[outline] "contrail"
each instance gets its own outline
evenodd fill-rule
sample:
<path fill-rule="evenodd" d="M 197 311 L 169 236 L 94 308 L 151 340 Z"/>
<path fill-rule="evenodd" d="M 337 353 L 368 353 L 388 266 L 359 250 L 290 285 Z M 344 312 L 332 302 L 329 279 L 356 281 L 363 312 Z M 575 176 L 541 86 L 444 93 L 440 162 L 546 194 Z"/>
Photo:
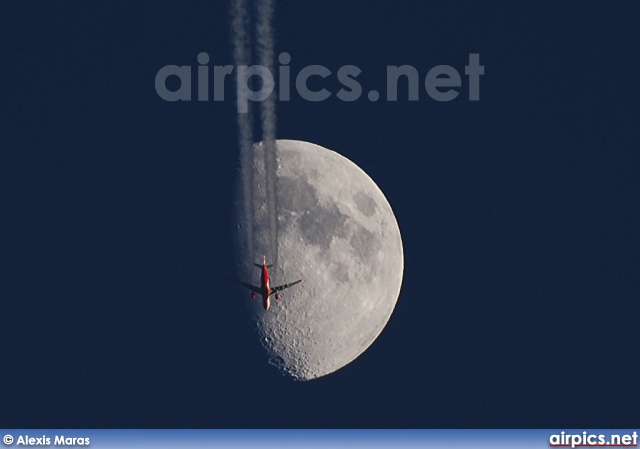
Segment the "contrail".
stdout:
<path fill-rule="evenodd" d="M 260 0 L 257 5 L 257 21 L 256 32 L 258 49 L 259 64 L 266 68 L 272 74 L 274 74 L 274 39 L 272 30 L 273 0 Z M 276 119 L 275 114 L 275 93 L 272 93 L 268 98 L 261 102 L 261 113 L 263 137 L 263 141 L 271 141 L 275 140 Z M 264 90 L 274 90 L 274 83 L 269 84 L 265 81 Z"/>
<path fill-rule="evenodd" d="M 277 167 L 275 137 L 276 123 L 274 81 L 263 77 L 263 91 L 273 92 L 261 104 L 260 111 L 264 157 L 266 195 L 269 229 L 270 258 L 276 265 L 278 260 L 277 205 Z M 254 229 L 254 185 L 252 102 L 246 101 L 247 112 L 238 112 L 239 140 L 241 164 L 241 180 L 243 199 L 243 211 L 246 230 L 245 236 L 248 252 L 252 258 L 255 242 Z M 232 0 L 232 37 L 236 70 L 236 83 L 238 98 L 249 99 L 249 87 L 245 80 L 240 81 L 238 67 L 250 67 L 252 48 L 250 30 L 247 26 L 249 22 L 248 0 Z M 256 50 L 260 65 L 264 67 L 273 75 L 274 57 L 274 41 L 272 28 L 273 0 L 256 0 Z"/>
<path fill-rule="evenodd" d="M 252 164 L 253 127 L 251 115 L 251 106 L 250 101 L 248 105 L 249 111 L 245 113 L 238 113 L 239 139 L 241 167 L 241 179 L 244 213 L 245 236 L 249 257 L 254 257 L 253 250 L 254 238 L 253 223 L 254 219 L 253 212 L 253 196 L 252 187 L 253 177 Z M 247 85 L 242 85 L 238 80 L 238 66 L 250 66 L 250 37 L 246 31 L 246 25 L 248 21 L 247 0 L 232 0 L 231 12 L 232 16 L 232 31 L 233 53 L 236 70 L 236 90 L 240 96 L 240 89 L 247 89 Z"/>
<path fill-rule="evenodd" d="M 271 95 L 261 102 L 261 109 L 262 139 L 264 147 L 264 159 L 266 178 L 266 188 L 269 219 L 269 225 L 271 249 L 274 264 L 278 263 L 277 189 L 276 187 L 277 173 L 276 148 L 275 140 L 276 128 L 275 99 L 275 82 L 269 84 L 266 79 L 263 88 L 272 91 Z M 256 29 L 259 63 L 263 66 L 273 75 L 274 71 L 274 40 L 272 28 L 273 6 L 273 0 L 258 0 L 257 7 L 257 22 Z"/>

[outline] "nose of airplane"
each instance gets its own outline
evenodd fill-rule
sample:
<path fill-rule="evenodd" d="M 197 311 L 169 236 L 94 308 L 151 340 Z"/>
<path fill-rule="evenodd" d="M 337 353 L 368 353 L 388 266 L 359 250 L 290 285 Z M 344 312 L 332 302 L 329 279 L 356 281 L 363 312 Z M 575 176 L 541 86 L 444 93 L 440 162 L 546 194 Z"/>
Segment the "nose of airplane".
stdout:
<path fill-rule="evenodd" d="M 270 300 L 267 298 L 264 302 L 264 309 L 267 310 L 269 309 L 270 304 Z"/>

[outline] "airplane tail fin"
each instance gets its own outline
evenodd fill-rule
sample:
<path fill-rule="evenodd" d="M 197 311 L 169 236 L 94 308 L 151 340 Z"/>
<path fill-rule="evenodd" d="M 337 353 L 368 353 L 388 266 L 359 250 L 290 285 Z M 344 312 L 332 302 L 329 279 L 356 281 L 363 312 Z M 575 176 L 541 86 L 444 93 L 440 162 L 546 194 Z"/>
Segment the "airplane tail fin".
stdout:
<path fill-rule="evenodd" d="M 259 268 L 262 268 L 263 266 L 262 264 L 254 263 L 255 266 Z M 272 268 L 273 266 L 273 264 L 269 264 L 265 266 L 268 268 Z"/>

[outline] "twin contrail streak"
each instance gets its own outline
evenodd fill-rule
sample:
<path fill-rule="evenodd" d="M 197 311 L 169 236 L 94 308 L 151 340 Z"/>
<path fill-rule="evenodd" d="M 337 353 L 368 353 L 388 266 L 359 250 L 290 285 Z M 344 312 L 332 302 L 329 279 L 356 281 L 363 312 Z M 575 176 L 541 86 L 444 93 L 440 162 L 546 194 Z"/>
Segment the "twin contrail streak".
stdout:
<path fill-rule="evenodd" d="M 267 201 L 269 216 L 269 229 L 272 257 L 276 265 L 278 261 L 277 205 L 277 190 L 276 186 L 277 174 L 276 148 L 275 141 L 276 120 L 275 107 L 275 86 L 265 84 L 264 88 L 269 90 L 273 93 L 261 103 L 262 138 L 264 147 L 264 159 L 266 178 Z M 266 68 L 273 75 L 274 57 L 274 40 L 272 28 L 273 6 L 273 0 L 260 0 L 257 5 L 257 12 L 258 16 L 256 30 L 258 49 L 259 63 Z"/>
<path fill-rule="evenodd" d="M 266 194 L 269 222 L 269 237 L 271 248 L 271 258 L 275 264 L 278 258 L 277 211 L 277 169 L 275 135 L 276 125 L 275 102 L 275 90 L 272 81 L 263 78 L 264 84 L 263 89 L 271 91 L 271 95 L 261 103 L 260 112 L 264 158 Z M 253 130 L 251 102 L 248 102 L 248 113 L 238 113 L 239 141 L 241 157 L 241 176 L 243 195 L 244 219 L 246 230 L 247 251 L 251 257 L 256 257 L 253 253 L 254 241 L 254 228 L 253 155 Z M 232 0 L 232 31 L 236 72 L 236 84 L 239 97 L 248 98 L 246 84 L 238 82 L 238 66 L 250 66 L 252 46 L 250 33 L 246 30 L 249 22 L 248 0 Z M 256 30 L 257 52 L 260 64 L 273 74 L 274 58 L 274 41 L 272 28 L 273 0 L 257 0 L 256 8 L 257 16 Z"/>

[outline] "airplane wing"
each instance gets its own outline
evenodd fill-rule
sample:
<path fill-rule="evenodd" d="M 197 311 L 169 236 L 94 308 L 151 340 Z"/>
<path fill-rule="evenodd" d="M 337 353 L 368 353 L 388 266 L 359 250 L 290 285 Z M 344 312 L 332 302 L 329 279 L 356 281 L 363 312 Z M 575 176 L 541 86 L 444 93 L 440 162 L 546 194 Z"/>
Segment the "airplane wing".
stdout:
<path fill-rule="evenodd" d="M 232 277 L 229 278 L 229 279 L 244 287 L 249 289 L 256 293 L 260 294 L 262 292 L 261 291 L 260 287 L 257 287 L 243 282 L 239 280 Z"/>
<path fill-rule="evenodd" d="M 281 285 L 273 288 L 271 289 L 272 293 L 274 293 L 278 292 L 295 285 L 303 281 L 303 279 L 301 279 L 290 283 Z"/>

